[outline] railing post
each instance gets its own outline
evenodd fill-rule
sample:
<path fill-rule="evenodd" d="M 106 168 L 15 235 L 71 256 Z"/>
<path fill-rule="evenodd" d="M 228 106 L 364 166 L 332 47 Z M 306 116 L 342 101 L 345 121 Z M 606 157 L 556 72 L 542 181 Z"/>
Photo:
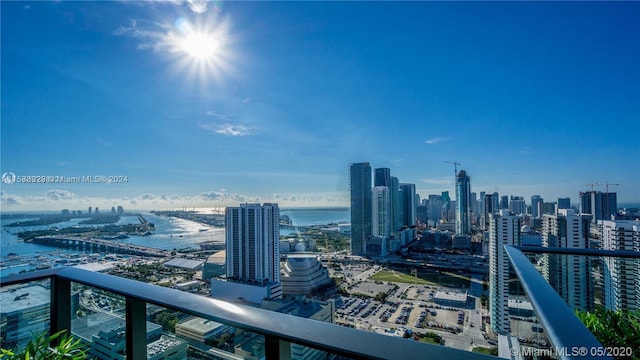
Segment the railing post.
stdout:
<path fill-rule="evenodd" d="M 284 360 L 291 360 L 291 345 L 289 342 L 280 340 L 277 336 L 265 335 L 265 359 L 269 360 L 273 359 Z"/>
<path fill-rule="evenodd" d="M 126 356 L 128 360 L 141 359 L 147 359 L 146 304 L 143 300 L 141 300 L 129 297 L 126 297 Z"/>
<path fill-rule="evenodd" d="M 50 334 L 54 334 L 65 329 L 67 331 L 67 335 L 71 335 L 71 290 L 70 281 L 57 276 L 54 276 L 50 278 L 51 285 L 50 292 L 50 327 L 49 325 Z M 60 338 L 54 340 L 54 345 L 59 343 Z"/>

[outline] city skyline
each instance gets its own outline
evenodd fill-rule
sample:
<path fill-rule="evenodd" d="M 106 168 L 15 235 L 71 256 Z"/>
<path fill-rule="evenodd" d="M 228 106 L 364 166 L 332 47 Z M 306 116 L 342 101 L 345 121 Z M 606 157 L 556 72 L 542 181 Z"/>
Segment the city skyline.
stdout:
<path fill-rule="evenodd" d="M 616 192 L 619 205 L 640 202 L 640 3 L 436 3 L 348 2 L 344 3 L 150 2 L 2 2 L 1 173 L 21 176 L 116 177 L 117 183 L 2 184 L 2 211 L 71 210 L 120 205 L 131 210 L 222 207 L 243 202 L 277 202 L 282 207 L 349 206 L 348 163 L 369 162 L 376 168 L 389 168 L 402 182 L 414 184 L 422 198 L 445 191 L 455 195 L 454 161 L 471 175 L 471 191 L 523 196 L 539 195 L 547 202 L 568 196 L 577 205 L 579 191 L 591 191 L 590 182 L 600 183 L 593 190 Z"/>

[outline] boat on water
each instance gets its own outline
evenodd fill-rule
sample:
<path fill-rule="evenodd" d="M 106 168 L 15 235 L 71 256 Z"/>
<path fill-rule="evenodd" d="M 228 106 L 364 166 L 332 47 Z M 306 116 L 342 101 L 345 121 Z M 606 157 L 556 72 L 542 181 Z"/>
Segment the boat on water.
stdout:
<path fill-rule="evenodd" d="M 52 265 L 50 263 L 46 262 L 38 264 L 35 268 L 37 270 L 42 270 L 52 268 Z"/>

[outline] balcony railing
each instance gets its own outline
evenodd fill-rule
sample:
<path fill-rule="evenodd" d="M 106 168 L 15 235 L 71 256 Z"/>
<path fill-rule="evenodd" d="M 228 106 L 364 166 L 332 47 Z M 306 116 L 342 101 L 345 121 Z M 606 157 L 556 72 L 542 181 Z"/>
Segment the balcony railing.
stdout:
<path fill-rule="evenodd" d="M 126 319 L 125 330 L 127 359 L 147 359 L 146 322 L 146 304 L 153 304 L 207 319 L 264 336 L 265 340 L 265 359 L 287 359 L 288 353 L 282 350 L 292 343 L 317 349 L 333 354 L 359 359 L 483 359 L 494 358 L 486 355 L 369 332 L 305 318 L 227 302 L 203 296 L 100 273 L 70 267 L 20 274 L 1 278 L 1 287 L 48 279 L 50 283 L 50 333 L 71 329 L 72 282 L 100 289 L 123 296 L 126 301 Z"/>
<path fill-rule="evenodd" d="M 547 336 L 555 349 L 564 349 L 561 359 L 576 359 L 593 358 L 612 359 L 612 357 L 600 355 L 606 350 L 603 346 L 583 324 L 565 302 L 544 278 L 525 255 L 523 251 L 529 253 L 611 257 L 624 258 L 640 258 L 640 253 L 631 251 L 614 251 L 594 249 L 575 249 L 526 246 L 516 247 L 506 245 L 505 250 L 519 280 L 535 311 L 539 321 L 547 332 Z"/>

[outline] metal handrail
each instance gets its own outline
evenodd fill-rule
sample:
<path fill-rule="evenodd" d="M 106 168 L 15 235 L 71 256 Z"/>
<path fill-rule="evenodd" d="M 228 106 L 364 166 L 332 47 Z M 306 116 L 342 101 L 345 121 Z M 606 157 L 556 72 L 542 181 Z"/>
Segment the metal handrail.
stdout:
<path fill-rule="evenodd" d="M 540 322 L 546 331 L 549 340 L 563 359 L 578 359 L 591 358 L 614 359 L 608 356 L 597 356 L 604 352 L 604 347 L 582 323 L 566 303 L 543 277 L 525 255 L 516 247 L 505 244 L 504 248 L 511 263 L 533 307 Z M 562 251 L 563 254 L 581 255 L 575 252 Z M 550 249 L 553 254 L 554 248 L 541 248 L 545 250 Z"/>
<path fill-rule="evenodd" d="M 237 304 L 106 274 L 70 267 L 12 275 L 0 279 L 0 286 L 5 286 L 50 278 L 52 282 L 51 330 L 70 329 L 70 282 L 78 283 L 108 291 L 125 297 L 127 309 L 127 359 L 141 359 L 146 351 L 146 345 L 144 327 L 146 323 L 144 306 L 149 303 L 201 317 L 265 336 L 265 358 L 270 359 L 281 359 L 280 349 L 283 343 L 293 343 L 352 358 L 367 359 L 416 359 L 420 358 L 475 359 L 488 359 L 493 357 L 486 355 L 359 330 L 319 321 Z M 64 316 L 57 316 L 60 311 Z"/>
<path fill-rule="evenodd" d="M 595 249 L 573 248 L 550 247 L 536 246 L 514 246 L 512 247 L 523 252 L 531 253 L 554 254 L 567 255 L 590 256 L 615 257 L 618 258 L 633 258 L 640 259 L 640 252 L 627 250 L 613 250 Z"/>

